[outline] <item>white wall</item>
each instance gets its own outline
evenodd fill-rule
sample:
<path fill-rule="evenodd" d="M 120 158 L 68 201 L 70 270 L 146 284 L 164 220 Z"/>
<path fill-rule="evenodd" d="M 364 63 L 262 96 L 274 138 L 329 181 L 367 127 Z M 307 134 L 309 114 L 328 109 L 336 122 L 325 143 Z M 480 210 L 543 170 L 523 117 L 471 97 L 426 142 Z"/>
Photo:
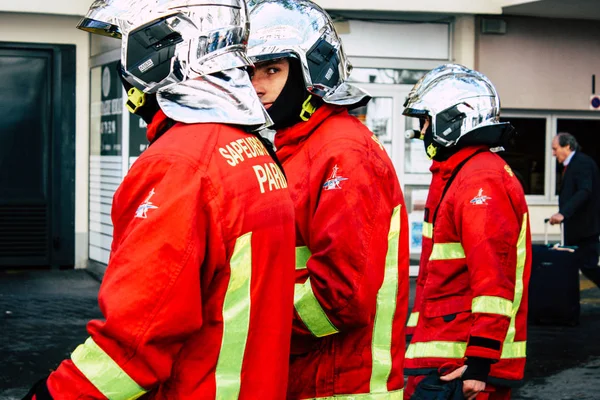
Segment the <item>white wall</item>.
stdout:
<path fill-rule="evenodd" d="M 418 1 L 410 0 L 372 0 L 368 1 L 362 0 L 314 0 L 324 8 L 330 10 L 373 10 L 392 11 L 415 12 L 449 13 L 480 14 L 498 14 L 502 13 L 502 6 L 506 3 L 515 3 L 515 1 L 499 0 L 422 0 Z"/>
<path fill-rule="evenodd" d="M 386 23 L 348 20 L 344 30 L 340 32 L 346 54 L 350 56 L 365 57 L 423 59 L 445 60 L 449 59 L 449 42 L 450 38 L 449 25 L 445 23 L 408 23 L 404 22 L 392 23 Z"/>
<path fill-rule="evenodd" d="M 0 41 L 11 42 L 70 44 L 76 45 L 76 149 L 75 216 L 75 259 L 76 267 L 84 267 L 87 261 L 88 221 L 88 202 L 89 126 L 89 34 L 78 30 L 75 27 L 79 20 L 78 17 L 13 13 L 6 13 L 0 12 Z M 3 5 L 6 0 L 2 0 Z"/>
<path fill-rule="evenodd" d="M 29 13 L 50 14 L 61 15 L 84 16 L 92 2 L 92 0 L 54 0 L 50 1 L 46 0 L 23 0 L 19 1 L 11 0 L 0 0 L 0 12 L 18 12 Z"/>
<path fill-rule="evenodd" d="M 333 10 L 370 10 L 416 12 L 478 14 L 502 14 L 502 7 L 525 3 L 534 2 L 530 0 L 423 0 L 419 1 L 409 0 L 316 0 L 323 8 Z M 25 0 L 21 1 L 9 0 L 0 0 L 0 11 L 56 14 L 84 16 L 92 2 L 91 0 Z"/>
<path fill-rule="evenodd" d="M 475 44 L 476 36 L 475 29 L 476 23 L 474 15 L 462 15 L 456 17 L 453 26 L 453 47 L 452 45 L 453 52 L 452 56 L 453 62 L 464 65 L 469 68 L 475 68 Z"/>
<path fill-rule="evenodd" d="M 503 108 L 522 109 L 571 110 L 589 110 L 589 105 L 593 73 L 597 78 L 597 92 L 600 88 L 600 25 L 595 21 L 532 18 L 528 17 L 501 17 L 507 22 L 507 33 L 502 35 L 486 34 L 478 34 L 476 49 L 476 67 L 490 78 L 498 90 L 501 98 Z"/>

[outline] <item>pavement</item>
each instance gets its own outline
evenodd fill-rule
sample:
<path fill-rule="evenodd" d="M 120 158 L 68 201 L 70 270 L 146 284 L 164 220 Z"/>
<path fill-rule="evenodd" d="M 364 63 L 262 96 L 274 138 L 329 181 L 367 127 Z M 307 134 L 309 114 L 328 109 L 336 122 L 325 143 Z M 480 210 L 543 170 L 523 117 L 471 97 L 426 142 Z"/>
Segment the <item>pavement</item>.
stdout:
<path fill-rule="evenodd" d="M 84 270 L 28 270 L 0 271 L 0 385 L 0 400 L 12 400 L 21 399 L 35 381 L 45 376 L 88 337 L 85 326 L 90 319 L 102 317 L 96 301 L 99 285 L 98 276 Z M 513 391 L 513 400 L 600 400 L 600 290 L 583 277 L 581 283 L 581 303 L 582 309 L 580 325 L 575 327 L 529 326 L 528 357 L 524 386 Z M 414 297 L 414 278 L 411 282 L 411 302 Z"/>

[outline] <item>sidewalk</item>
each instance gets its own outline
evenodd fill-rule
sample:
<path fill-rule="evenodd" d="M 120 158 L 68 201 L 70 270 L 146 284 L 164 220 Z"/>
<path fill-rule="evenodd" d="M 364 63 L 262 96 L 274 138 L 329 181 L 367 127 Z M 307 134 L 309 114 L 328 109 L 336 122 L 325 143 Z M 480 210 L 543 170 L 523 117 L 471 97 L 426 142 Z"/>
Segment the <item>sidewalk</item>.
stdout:
<path fill-rule="evenodd" d="M 85 325 L 89 319 L 102 317 L 97 304 L 98 281 L 84 270 L 67 270 L 63 271 L 32 271 L 12 272 L 0 271 L 0 361 L 0 400 L 10 400 L 21 399 L 33 383 L 50 372 L 62 360 L 69 357 L 72 350 L 86 339 Z M 582 307 L 581 324 L 577 327 L 561 327 L 531 326 L 529 330 L 528 351 L 528 361 L 526 369 L 526 384 L 521 388 L 514 391 L 513 400 L 600 400 L 600 291 L 587 280 L 582 280 Z M 411 282 L 411 302 L 414 297 L 414 278 Z"/>

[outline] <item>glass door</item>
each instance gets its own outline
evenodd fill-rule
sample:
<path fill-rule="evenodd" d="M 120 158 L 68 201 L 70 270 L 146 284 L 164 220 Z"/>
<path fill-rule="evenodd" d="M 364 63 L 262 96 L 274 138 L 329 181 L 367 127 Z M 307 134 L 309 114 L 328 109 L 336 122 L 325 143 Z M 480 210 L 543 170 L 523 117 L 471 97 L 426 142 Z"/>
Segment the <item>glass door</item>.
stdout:
<path fill-rule="evenodd" d="M 404 193 L 409 217 L 410 230 L 411 262 L 411 275 L 416 275 L 418 271 L 418 261 L 420 256 L 423 215 L 423 211 L 430 180 L 429 167 L 431 163 L 427 158 L 424 151 L 422 142 L 417 140 L 407 141 L 404 135 L 406 129 L 412 128 L 412 120 L 403 116 L 403 103 L 413 85 L 369 84 L 358 84 L 372 95 L 373 99 L 365 106 L 351 111 L 351 113 L 361 120 L 375 134 L 390 156 L 394 165 Z"/>

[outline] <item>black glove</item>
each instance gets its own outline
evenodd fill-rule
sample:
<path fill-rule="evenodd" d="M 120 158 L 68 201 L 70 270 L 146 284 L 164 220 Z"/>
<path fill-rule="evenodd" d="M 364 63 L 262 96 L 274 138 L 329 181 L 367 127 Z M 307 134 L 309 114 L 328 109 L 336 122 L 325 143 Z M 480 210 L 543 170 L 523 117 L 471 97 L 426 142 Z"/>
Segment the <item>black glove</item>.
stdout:
<path fill-rule="evenodd" d="M 467 365 L 467 368 L 464 372 L 461 378 L 462 381 L 469 380 L 475 380 L 485 382 L 487 382 L 488 377 L 490 372 L 492 361 L 491 359 L 482 358 L 478 357 L 468 357 L 464 364 Z"/>
<path fill-rule="evenodd" d="M 32 400 L 34 395 L 35 395 L 36 400 L 53 400 L 53 399 L 48 390 L 46 382 L 47 378 L 44 378 L 37 382 L 30 390 L 25 396 L 22 400 Z"/>

